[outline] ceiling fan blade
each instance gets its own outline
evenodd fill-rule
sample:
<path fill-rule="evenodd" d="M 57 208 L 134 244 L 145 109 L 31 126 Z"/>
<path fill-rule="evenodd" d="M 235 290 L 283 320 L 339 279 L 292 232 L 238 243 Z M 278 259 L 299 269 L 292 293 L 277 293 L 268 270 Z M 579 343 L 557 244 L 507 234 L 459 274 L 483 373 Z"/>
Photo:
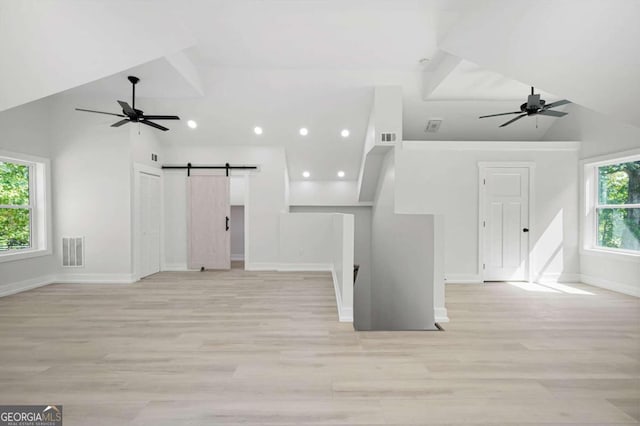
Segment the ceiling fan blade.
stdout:
<path fill-rule="evenodd" d="M 541 115 L 557 117 L 562 117 L 568 114 L 569 113 L 558 111 L 556 111 L 543 109 L 536 114 Z"/>
<path fill-rule="evenodd" d="M 119 127 L 130 122 L 131 121 L 127 118 L 117 122 L 111 125 L 111 127 Z"/>
<path fill-rule="evenodd" d="M 147 125 L 158 129 L 164 131 L 168 131 L 169 129 L 163 126 L 157 124 L 150 121 L 144 120 L 140 120 L 139 122 Z"/>
<path fill-rule="evenodd" d="M 519 116 L 499 126 L 500 127 L 504 127 L 526 116 L 527 116 L 527 114 L 523 114 Z"/>
<path fill-rule="evenodd" d="M 135 111 L 129 105 L 129 104 L 123 101 L 117 101 L 119 105 L 120 105 L 127 116 L 135 116 L 137 115 Z"/>
<path fill-rule="evenodd" d="M 169 115 L 143 115 L 142 117 L 143 119 L 154 120 L 177 120 L 181 119 L 177 116 Z"/>
<path fill-rule="evenodd" d="M 499 116 L 515 114 L 521 114 L 522 112 L 523 111 L 518 111 L 516 112 L 509 112 L 496 114 L 481 116 L 478 118 L 485 118 Z"/>
<path fill-rule="evenodd" d="M 559 101 L 558 101 L 548 104 L 545 105 L 544 108 L 545 109 L 551 108 L 567 104 L 571 103 L 571 101 L 565 100 L 561 100 Z"/>
<path fill-rule="evenodd" d="M 125 117 L 125 115 L 121 114 L 112 113 L 100 111 L 85 109 L 79 108 L 75 108 L 75 110 L 79 111 L 95 113 L 103 114 L 108 115 L 116 116 L 121 117 Z"/>

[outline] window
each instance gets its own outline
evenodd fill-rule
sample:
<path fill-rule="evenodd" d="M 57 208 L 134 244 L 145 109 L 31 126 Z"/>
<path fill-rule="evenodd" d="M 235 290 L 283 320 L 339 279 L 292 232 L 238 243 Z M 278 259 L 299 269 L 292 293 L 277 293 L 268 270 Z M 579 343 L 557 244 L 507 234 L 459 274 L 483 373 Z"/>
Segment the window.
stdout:
<path fill-rule="evenodd" d="M 640 159 L 632 159 L 632 161 L 616 162 L 611 162 L 594 167 L 596 175 L 594 188 L 597 192 L 594 197 L 595 247 L 599 249 L 627 251 L 640 253 Z"/>
<path fill-rule="evenodd" d="M 33 217 L 33 210 L 31 190 L 30 178 L 33 174 L 31 170 L 32 166 L 28 165 L 5 161 L 0 161 L 0 251 L 28 249 L 32 247 L 32 236 L 31 225 Z"/>
<path fill-rule="evenodd" d="M 51 253 L 48 249 L 48 225 L 47 186 L 48 160 L 15 154 L 0 152 L 0 261 L 29 257 L 33 255 Z"/>

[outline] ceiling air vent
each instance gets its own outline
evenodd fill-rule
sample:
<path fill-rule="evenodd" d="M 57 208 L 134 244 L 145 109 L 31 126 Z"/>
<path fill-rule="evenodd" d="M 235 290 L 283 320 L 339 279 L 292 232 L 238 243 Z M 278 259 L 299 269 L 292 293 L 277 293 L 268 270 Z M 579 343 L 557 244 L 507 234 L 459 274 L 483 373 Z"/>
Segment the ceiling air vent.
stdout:
<path fill-rule="evenodd" d="M 386 143 L 391 142 L 395 142 L 396 140 L 396 133 L 381 133 L 381 142 L 385 142 Z"/>
<path fill-rule="evenodd" d="M 437 133 L 441 125 L 442 121 L 441 119 L 432 119 L 430 120 L 429 120 L 425 129 L 425 132 L 432 133 Z"/>
<path fill-rule="evenodd" d="M 62 237 L 62 267 L 84 267 L 84 241 L 83 237 Z"/>

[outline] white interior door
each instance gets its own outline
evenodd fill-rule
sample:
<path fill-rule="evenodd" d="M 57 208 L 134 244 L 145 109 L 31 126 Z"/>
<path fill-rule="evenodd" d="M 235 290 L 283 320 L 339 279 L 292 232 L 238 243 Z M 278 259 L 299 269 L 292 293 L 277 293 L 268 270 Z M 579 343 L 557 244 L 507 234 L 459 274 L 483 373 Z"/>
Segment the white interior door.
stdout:
<path fill-rule="evenodd" d="M 141 278 L 156 273 L 160 271 L 160 232 L 161 222 L 160 217 L 161 213 L 160 190 L 160 177 L 144 173 L 140 173 L 140 266 Z"/>
<path fill-rule="evenodd" d="M 484 169 L 483 179 L 484 199 L 483 218 L 484 240 L 484 281 L 491 281 L 526 280 L 528 272 L 529 200 L 529 169 L 525 167 L 491 167 Z"/>
<path fill-rule="evenodd" d="M 229 230 L 230 210 L 230 191 L 229 178 L 225 176 L 201 175 L 193 175 L 188 178 L 189 208 L 188 214 L 189 231 L 188 252 L 190 269 L 230 269 L 230 234 Z"/>

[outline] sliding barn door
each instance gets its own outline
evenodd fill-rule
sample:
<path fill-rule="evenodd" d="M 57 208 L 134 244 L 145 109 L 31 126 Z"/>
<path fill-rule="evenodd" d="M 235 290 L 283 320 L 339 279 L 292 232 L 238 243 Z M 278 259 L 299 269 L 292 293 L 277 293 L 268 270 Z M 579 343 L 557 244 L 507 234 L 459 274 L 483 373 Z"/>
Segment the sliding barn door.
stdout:
<path fill-rule="evenodd" d="M 229 178 L 224 176 L 197 175 L 188 177 L 189 209 L 189 239 L 188 243 L 189 269 L 230 269 L 230 234 L 229 229 L 230 207 L 230 195 Z"/>

